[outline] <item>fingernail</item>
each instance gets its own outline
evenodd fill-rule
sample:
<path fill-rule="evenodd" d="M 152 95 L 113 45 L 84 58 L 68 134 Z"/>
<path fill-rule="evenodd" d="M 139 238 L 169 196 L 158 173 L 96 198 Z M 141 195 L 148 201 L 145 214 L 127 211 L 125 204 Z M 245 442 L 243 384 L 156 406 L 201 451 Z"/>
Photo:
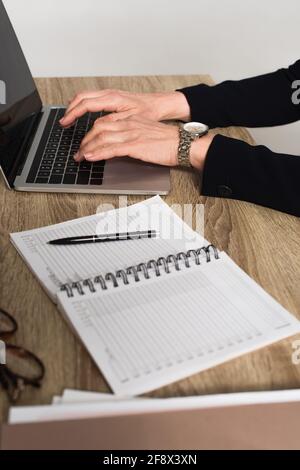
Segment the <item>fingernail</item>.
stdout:
<path fill-rule="evenodd" d="M 64 121 L 66 119 L 64 117 L 59 120 L 60 123 Z"/>
<path fill-rule="evenodd" d="M 75 153 L 73 158 L 75 159 L 73 160 L 78 160 L 79 158 L 79 152 Z"/>
<path fill-rule="evenodd" d="M 91 153 L 87 153 L 84 155 L 85 159 L 88 159 L 86 160 L 93 158 L 93 154 Z"/>

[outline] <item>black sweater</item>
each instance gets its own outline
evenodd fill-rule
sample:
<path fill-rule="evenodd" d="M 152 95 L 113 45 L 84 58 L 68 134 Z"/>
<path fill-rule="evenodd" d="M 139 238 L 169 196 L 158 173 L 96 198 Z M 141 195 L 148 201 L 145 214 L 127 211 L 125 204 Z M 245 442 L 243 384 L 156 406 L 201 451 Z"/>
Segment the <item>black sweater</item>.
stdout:
<path fill-rule="evenodd" d="M 275 153 L 263 146 L 252 146 L 239 140 L 217 135 L 210 146 L 206 159 L 202 177 L 202 195 L 224 197 L 248 201 L 286 212 L 300 217 L 300 157 L 284 154 Z M 227 81 L 215 86 L 199 85 L 178 90 L 185 95 L 190 105 L 192 120 L 202 122 L 210 126 L 209 128 L 235 126 L 261 127 L 282 125 L 300 120 L 300 105 L 296 103 L 300 97 L 299 87 L 300 81 L 296 89 L 292 87 L 294 81 L 300 80 L 300 60 L 287 69 L 281 69 L 273 73 L 238 81 Z M 291 100 L 294 92 L 296 100 Z M 300 135 L 299 137 L 299 156 L 300 154 Z"/>

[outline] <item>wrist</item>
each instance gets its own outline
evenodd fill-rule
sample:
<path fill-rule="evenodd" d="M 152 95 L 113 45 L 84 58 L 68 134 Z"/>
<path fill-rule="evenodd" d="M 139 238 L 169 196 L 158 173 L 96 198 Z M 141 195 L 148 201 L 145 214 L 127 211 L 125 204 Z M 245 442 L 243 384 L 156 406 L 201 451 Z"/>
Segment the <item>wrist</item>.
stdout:
<path fill-rule="evenodd" d="M 214 137 L 214 135 L 210 134 L 208 134 L 196 140 L 191 144 L 190 155 L 190 162 L 193 168 L 198 169 L 196 170 L 202 171 L 204 167 L 205 160 L 209 149 Z"/>
<path fill-rule="evenodd" d="M 160 120 L 181 120 L 187 122 L 191 120 L 190 112 L 190 108 L 188 102 L 183 93 L 176 91 L 168 93 L 163 93 L 159 94 L 158 99 L 158 108 L 160 111 Z"/>

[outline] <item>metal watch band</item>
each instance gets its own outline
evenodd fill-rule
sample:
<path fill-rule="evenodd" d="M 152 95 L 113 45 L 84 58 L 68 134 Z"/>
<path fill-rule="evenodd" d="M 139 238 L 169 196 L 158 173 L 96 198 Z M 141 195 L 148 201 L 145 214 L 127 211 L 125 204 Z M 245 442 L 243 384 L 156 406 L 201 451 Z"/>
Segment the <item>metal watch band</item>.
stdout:
<path fill-rule="evenodd" d="M 196 137 L 192 136 L 189 132 L 185 131 L 183 128 L 179 127 L 179 136 L 178 157 L 178 166 L 186 167 L 188 168 L 192 168 L 192 166 L 190 162 L 190 150 L 192 142 L 198 137 Z"/>

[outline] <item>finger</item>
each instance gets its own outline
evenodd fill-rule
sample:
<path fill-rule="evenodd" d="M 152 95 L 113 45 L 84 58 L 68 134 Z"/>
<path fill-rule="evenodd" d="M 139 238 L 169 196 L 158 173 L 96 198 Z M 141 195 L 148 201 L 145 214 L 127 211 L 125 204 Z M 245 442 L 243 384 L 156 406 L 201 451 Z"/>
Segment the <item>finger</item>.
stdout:
<path fill-rule="evenodd" d="M 88 156 L 92 156 L 96 152 L 104 146 L 117 143 L 123 143 L 132 141 L 136 139 L 137 137 L 136 133 L 130 131 L 116 132 L 106 131 L 99 134 L 92 140 L 86 144 L 81 146 L 81 147 L 77 153 L 73 158 L 77 161 L 81 161 Z"/>
<path fill-rule="evenodd" d="M 76 119 L 77 119 L 85 114 L 85 113 L 90 112 L 95 112 L 99 110 L 99 104 L 97 98 L 93 98 L 89 99 L 89 98 L 83 100 L 70 111 L 66 113 L 64 117 L 60 120 L 60 124 L 65 127 L 70 125 L 74 123 Z"/>
<path fill-rule="evenodd" d="M 82 100 L 75 106 L 73 108 L 66 112 L 65 116 L 61 119 L 60 123 L 64 126 L 70 125 L 72 123 L 87 112 L 96 112 L 105 111 L 112 112 L 117 110 L 117 106 L 120 104 L 120 100 L 117 95 L 114 95 L 108 92 L 106 95 L 94 98 L 86 98 Z"/>
<path fill-rule="evenodd" d="M 66 110 L 66 113 L 73 109 L 76 106 L 83 100 L 86 99 L 92 99 L 99 98 L 110 91 L 111 90 L 90 90 L 86 91 L 83 91 L 79 93 L 73 98 L 70 101 L 68 106 Z"/>
<path fill-rule="evenodd" d="M 100 121 L 103 122 L 114 122 L 127 119 L 134 115 L 134 114 L 131 110 L 129 111 L 117 112 L 113 112 L 109 114 L 107 114 L 99 118 Z"/>
<path fill-rule="evenodd" d="M 78 151 L 74 156 L 75 157 L 73 157 L 76 162 L 79 163 L 85 160 L 85 156 L 82 154 L 81 156 Z"/>
<path fill-rule="evenodd" d="M 97 151 L 92 155 L 87 155 L 85 160 L 92 162 L 111 159 L 115 157 L 131 156 L 135 158 L 134 156 L 135 152 L 134 151 L 135 147 L 133 143 L 127 142 L 123 143 L 120 143 L 107 145 L 103 147 Z"/>
<path fill-rule="evenodd" d="M 81 142 L 81 146 L 83 146 L 90 142 L 102 132 L 108 131 L 117 132 L 129 130 L 131 130 L 134 128 L 134 124 L 132 122 L 128 121 L 118 121 L 114 122 L 106 121 L 102 121 L 102 118 L 98 118 L 95 122 L 93 127 L 86 135 Z"/>
<path fill-rule="evenodd" d="M 70 100 L 66 109 L 66 113 L 79 104 L 83 99 L 87 99 L 96 98 L 98 97 L 98 92 L 96 91 L 88 91 L 86 92 L 82 92 L 78 94 Z"/>

